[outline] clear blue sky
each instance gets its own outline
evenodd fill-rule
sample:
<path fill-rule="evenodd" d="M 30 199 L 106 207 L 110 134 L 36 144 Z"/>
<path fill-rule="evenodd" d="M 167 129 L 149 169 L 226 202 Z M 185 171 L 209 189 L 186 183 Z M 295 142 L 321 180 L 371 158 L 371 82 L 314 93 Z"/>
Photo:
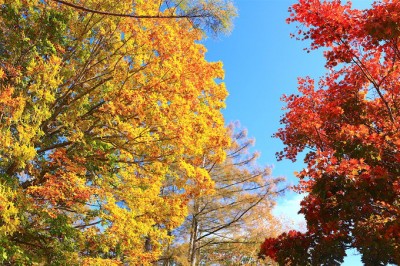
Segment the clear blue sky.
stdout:
<path fill-rule="evenodd" d="M 211 61 L 223 61 L 226 74 L 225 81 L 230 94 L 227 101 L 227 108 L 224 113 L 227 122 L 239 120 L 242 126 L 248 129 L 249 135 L 256 139 L 255 149 L 261 152 L 261 157 L 259 161 L 262 165 L 273 165 L 273 176 L 285 176 L 289 183 L 293 184 L 297 182 L 292 173 L 302 169 L 302 158 L 296 163 L 287 160 L 280 162 L 276 161 L 275 152 L 282 150 L 283 146 L 279 139 L 270 138 L 280 126 L 279 121 L 283 113 L 281 109 L 284 105 L 280 100 L 281 94 L 288 94 L 297 93 L 297 77 L 308 75 L 317 78 L 324 74 L 324 61 L 321 51 L 316 51 L 309 54 L 302 50 L 307 44 L 290 38 L 289 34 L 295 30 L 294 25 L 288 25 L 285 21 L 288 15 L 287 9 L 296 0 L 234 0 L 239 12 L 239 17 L 235 19 L 233 32 L 228 36 L 221 36 L 219 40 L 211 39 L 207 40 L 206 45 L 208 49 L 207 58 Z M 292 193 L 288 193 L 278 201 L 278 206 L 285 212 L 296 214 L 300 197 Z M 353 266 L 362 265 L 358 256 L 348 256 L 343 265 Z M 372 0 L 353 0 L 353 6 L 359 8 L 367 8 Z"/>

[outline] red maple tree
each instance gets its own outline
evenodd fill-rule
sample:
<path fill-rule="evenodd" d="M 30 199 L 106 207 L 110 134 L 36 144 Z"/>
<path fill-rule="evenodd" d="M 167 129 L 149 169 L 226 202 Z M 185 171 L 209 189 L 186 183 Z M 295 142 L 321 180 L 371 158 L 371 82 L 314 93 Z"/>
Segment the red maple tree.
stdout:
<path fill-rule="evenodd" d="M 350 2 L 343 4 L 339 1 L 300 0 L 290 8 L 289 23 L 299 22 L 297 38 L 301 40 L 311 40 L 310 50 L 322 48 L 326 59 L 327 74 L 316 82 L 308 77 L 299 79 L 299 95 L 283 96 L 287 110 L 280 123 L 284 126 L 274 135 L 283 141 L 285 148 L 277 157 L 296 160 L 300 152 L 306 151 L 305 161 L 306 167 L 296 175 L 300 180 L 297 190 L 308 195 L 302 200 L 300 213 L 304 214 L 307 222 L 307 231 L 303 233 L 293 231 L 285 233 L 274 239 L 266 239 L 261 248 L 261 254 L 273 258 L 281 265 L 341 265 L 347 249 L 356 248 L 361 254 L 364 265 L 400 264 L 400 68 L 400 0 L 385 0 L 374 3 L 370 9 L 362 10 L 352 9 Z"/>

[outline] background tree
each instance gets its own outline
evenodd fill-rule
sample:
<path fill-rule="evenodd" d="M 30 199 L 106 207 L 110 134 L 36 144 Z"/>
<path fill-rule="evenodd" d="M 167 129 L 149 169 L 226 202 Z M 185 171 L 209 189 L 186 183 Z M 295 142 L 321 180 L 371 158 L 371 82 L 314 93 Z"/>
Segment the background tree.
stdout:
<path fill-rule="evenodd" d="M 284 126 L 276 135 L 287 145 L 277 157 L 295 160 L 299 152 L 306 151 L 305 162 L 308 166 L 296 175 L 301 179 L 297 190 L 309 193 L 302 202 L 300 212 L 304 214 L 307 221 L 307 232 L 303 233 L 292 231 L 274 239 L 268 238 L 262 246 L 262 253 L 275 259 L 282 265 L 340 265 L 347 249 L 356 248 L 361 254 L 364 265 L 400 264 L 400 136 L 400 111 L 399 107 L 400 93 L 399 47 L 400 27 L 400 2 L 387 0 L 374 3 L 371 9 L 363 10 L 351 9 L 351 3 L 341 4 L 341 1 L 315 1 L 302 0 L 292 6 L 289 22 L 300 22 L 299 35 L 302 40 L 311 39 L 311 50 L 323 47 L 328 73 L 316 84 L 310 77 L 298 79 L 300 95 L 284 96 L 283 100 L 287 103 L 287 112 L 281 121 Z"/>
<path fill-rule="evenodd" d="M 129 17 L 109 16 L 77 9 L 54 1 L 1 1 L 0 34 L 0 264 L 5 265 L 29 265 L 33 264 L 64 265 L 117 265 L 124 263 L 145 265 L 155 260 L 170 237 L 168 232 L 181 224 L 187 212 L 188 191 L 194 190 L 196 186 L 211 187 L 212 183 L 208 173 L 192 163 L 191 157 L 203 155 L 206 144 L 213 144 L 211 160 L 222 161 L 225 156 L 225 148 L 229 143 L 221 112 L 227 93 L 223 84 L 215 80 L 223 77 L 222 64 L 207 62 L 204 58 L 205 48 L 197 42 L 204 37 L 204 32 L 193 27 L 192 20 L 171 18 L 137 19 Z M 175 13 L 160 1 L 107 1 L 87 0 L 73 3 L 116 13 L 134 13 L 140 15 L 163 16 Z M 161 194 L 166 178 L 177 188 L 175 193 Z"/>
<path fill-rule="evenodd" d="M 270 169 L 266 167 L 259 167 L 256 163 L 258 153 L 250 153 L 249 148 L 253 145 L 253 140 L 248 138 L 245 130 L 231 126 L 229 130 L 231 134 L 231 142 L 227 152 L 227 159 L 223 162 L 217 162 L 208 154 L 201 159 L 202 168 L 208 171 L 212 179 L 215 183 L 214 192 L 206 192 L 192 198 L 189 203 L 189 213 L 183 225 L 172 232 L 175 238 L 169 250 L 165 252 L 164 259 L 160 261 L 160 265 L 173 265 L 172 262 L 181 265 L 206 265 L 210 264 L 221 265 L 257 265 L 261 262 L 257 259 L 258 250 L 257 243 L 261 244 L 263 235 L 277 236 L 281 229 L 280 223 L 272 216 L 271 211 L 275 203 L 274 200 L 278 193 L 277 185 L 281 182 L 282 178 L 274 178 L 270 176 Z M 208 146 L 210 152 L 215 149 Z"/>

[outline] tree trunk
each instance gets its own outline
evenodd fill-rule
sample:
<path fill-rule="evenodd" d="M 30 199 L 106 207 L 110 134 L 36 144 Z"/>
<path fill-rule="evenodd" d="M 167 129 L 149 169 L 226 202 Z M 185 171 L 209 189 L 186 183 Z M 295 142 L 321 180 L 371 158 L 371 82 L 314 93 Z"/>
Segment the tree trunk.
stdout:
<path fill-rule="evenodd" d="M 188 256 L 188 262 L 189 260 L 191 266 L 196 266 L 198 262 L 197 263 L 198 255 L 197 257 L 198 254 L 197 249 L 198 251 L 197 245 L 198 243 L 197 242 L 199 227 L 196 215 L 198 212 L 197 208 L 197 204 L 195 204 L 194 208 L 194 212 L 192 220 L 191 229 L 190 240 Z"/>

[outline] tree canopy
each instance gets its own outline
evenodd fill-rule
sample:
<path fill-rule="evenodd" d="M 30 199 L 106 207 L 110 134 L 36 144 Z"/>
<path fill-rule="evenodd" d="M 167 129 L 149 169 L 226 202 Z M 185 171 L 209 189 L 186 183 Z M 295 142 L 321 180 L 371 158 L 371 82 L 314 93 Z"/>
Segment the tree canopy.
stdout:
<path fill-rule="evenodd" d="M 59 1 L 25 0 L 10 1 L 1 0 L 0 35 L 0 264 L 5 265 L 94 265 L 149 264 L 161 254 L 161 246 L 170 239 L 168 232 L 182 223 L 187 213 L 187 202 L 198 190 L 206 192 L 214 186 L 209 174 L 197 160 L 207 146 L 211 158 L 217 162 L 223 161 L 229 138 L 221 112 L 227 92 L 221 80 L 224 75 L 221 62 L 207 62 L 204 57 L 206 49 L 199 41 L 206 35 L 196 24 L 202 17 L 180 19 L 173 16 L 197 8 L 198 12 L 214 12 L 227 1 L 182 1 L 180 5 L 172 1 L 108 1 L 92 0 L 67 2 L 98 11 L 154 17 L 150 19 L 115 16 L 74 8 Z M 217 30 L 227 27 L 232 14 L 224 12 L 232 9 L 228 6 L 206 22 Z M 171 16 L 167 20 L 158 16 Z"/>
<path fill-rule="evenodd" d="M 298 192 L 309 193 L 302 202 L 300 213 L 304 214 L 307 222 L 307 232 L 292 231 L 275 238 L 267 238 L 262 246 L 261 254 L 273 258 L 282 265 L 340 265 L 347 249 L 354 248 L 360 252 L 364 265 L 400 264 L 400 130 L 400 111 L 399 107 L 400 93 L 400 52 L 399 47 L 400 5 L 398 1 L 386 0 L 374 3 L 370 9 L 364 10 L 351 9 L 351 2 L 343 4 L 338 0 L 328 1 L 300 0 L 290 8 L 289 23 L 299 22 L 298 40 L 311 40 L 310 50 L 323 48 L 326 61 L 327 74 L 317 82 L 309 77 L 299 78 L 299 95 L 284 96 L 283 100 L 287 103 L 287 111 L 280 122 L 284 125 L 275 135 L 287 146 L 277 157 L 296 160 L 300 152 L 305 151 L 306 168 L 296 174 L 299 179 Z"/>

